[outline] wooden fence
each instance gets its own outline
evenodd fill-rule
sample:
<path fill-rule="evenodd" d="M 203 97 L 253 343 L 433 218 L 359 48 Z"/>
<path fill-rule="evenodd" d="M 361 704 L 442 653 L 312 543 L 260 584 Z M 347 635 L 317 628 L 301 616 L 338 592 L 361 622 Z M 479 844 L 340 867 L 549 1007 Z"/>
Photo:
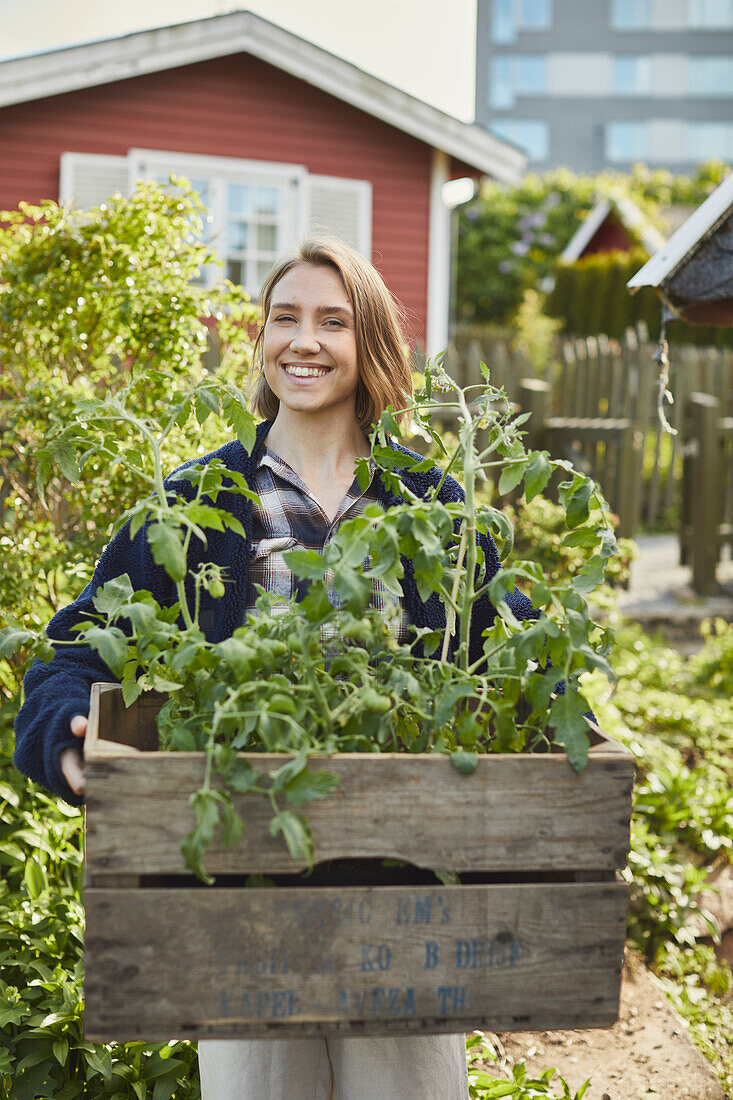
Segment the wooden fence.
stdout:
<path fill-rule="evenodd" d="M 540 370 L 520 351 L 499 340 L 481 340 L 458 333 L 447 353 L 446 369 L 464 384 L 480 381 L 479 363 L 489 365 L 493 384 L 504 387 L 511 402 L 534 411 L 531 443 L 548 448 L 554 457 L 569 457 L 595 477 L 620 520 L 620 533 L 632 536 L 640 530 L 680 526 L 682 560 L 692 565 L 701 555 L 701 495 L 707 504 L 705 530 L 711 542 L 706 556 L 717 561 L 722 544 L 733 541 L 733 480 L 730 471 L 733 436 L 733 351 L 726 349 L 670 345 L 670 389 L 675 403 L 665 403 L 666 416 L 678 434 L 670 435 L 662 430 L 657 412 L 659 363 L 653 359 L 657 348 L 641 325 L 638 330 L 629 330 L 621 343 L 603 336 L 558 341 L 546 366 Z M 714 413 L 700 414 L 699 394 L 707 395 L 713 402 Z M 699 585 L 710 575 L 710 565 L 696 577 Z M 715 468 L 715 477 L 709 481 L 702 464 L 707 472 Z"/>

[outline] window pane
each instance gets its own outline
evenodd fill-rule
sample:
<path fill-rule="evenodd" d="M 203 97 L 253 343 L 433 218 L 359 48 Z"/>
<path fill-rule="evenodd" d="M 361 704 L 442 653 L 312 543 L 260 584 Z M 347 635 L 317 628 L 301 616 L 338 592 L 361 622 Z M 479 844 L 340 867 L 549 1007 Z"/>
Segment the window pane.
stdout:
<path fill-rule="evenodd" d="M 274 253 L 277 249 L 277 227 L 274 225 L 265 225 L 261 224 L 256 227 L 256 248 L 260 251 L 269 251 Z"/>
<path fill-rule="evenodd" d="M 652 24 L 651 0 L 612 0 L 611 11 L 611 26 L 616 29 L 649 28 Z"/>
<path fill-rule="evenodd" d="M 269 273 L 273 265 L 271 261 L 258 261 L 256 265 L 257 279 L 257 291 L 264 280 Z"/>
<path fill-rule="evenodd" d="M 226 277 L 232 282 L 239 285 L 242 285 L 242 279 L 243 265 L 241 261 L 230 261 L 227 262 L 226 269 Z"/>
<path fill-rule="evenodd" d="M 645 158 L 647 154 L 647 124 L 643 121 L 620 121 L 608 123 L 606 131 L 606 157 L 612 161 L 631 161 Z"/>
<path fill-rule="evenodd" d="M 490 61 L 489 106 L 496 108 L 511 108 L 514 104 L 514 94 L 511 77 L 511 58 L 504 56 L 497 56 Z"/>
<path fill-rule="evenodd" d="M 733 0 L 689 0 L 688 18 L 690 26 L 694 28 L 715 28 L 720 29 L 733 27 Z"/>
<path fill-rule="evenodd" d="M 546 60 L 544 56 L 538 55 L 529 55 L 516 58 L 516 90 L 524 94 L 539 94 L 545 91 L 547 83 L 546 76 Z"/>
<path fill-rule="evenodd" d="M 733 125 L 726 122 L 687 122 L 685 134 L 685 149 L 686 159 L 697 161 L 713 158 L 729 159 L 733 150 Z"/>
<path fill-rule="evenodd" d="M 536 120 L 513 120 L 496 120 L 491 122 L 491 130 L 498 136 L 510 141 L 524 149 L 532 161 L 540 161 L 547 158 L 549 145 L 549 128 L 547 122 Z"/>
<path fill-rule="evenodd" d="M 246 250 L 248 246 L 249 227 L 247 223 L 229 221 L 227 224 L 227 251 L 239 251 Z"/>
<path fill-rule="evenodd" d="M 256 190 L 255 214 L 260 215 L 277 215 L 279 202 L 279 193 L 277 188 L 273 187 L 265 187 L 259 186 Z"/>
<path fill-rule="evenodd" d="M 712 96 L 728 96 L 733 94 L 733 59 L 725 57 L 687 57 L 687 90 L 689 94 Z"/>
<path fill-rule="evenodd" d="M 247 215 L 249 212 L 249 195 L 250 189 L 247 185 L 235 184 L 229 184 L 227 187 L 227 207 L 228 213 L 233 214 Z"/>
<path fill-rule="evenodd" d="M 547 29 L 551 26 L 552 16 L 551 0 L 520 0 L 520 24 L 522 29 Z"/>
<path fill-rule="evenodd" d="M 494 42 L 505 44 L 515 41 L 516 35 L 513 14 L 513 0 L 492 0 L 491 15 L 491 37 Z"/>
<path fill-rule="evenodd" d="M 613 58 L 613 91 L 617 94 L 648 94 L 651 89 L 651 69 L 650 58 L 643 56 L 624 56 L 620 55 Z"/>

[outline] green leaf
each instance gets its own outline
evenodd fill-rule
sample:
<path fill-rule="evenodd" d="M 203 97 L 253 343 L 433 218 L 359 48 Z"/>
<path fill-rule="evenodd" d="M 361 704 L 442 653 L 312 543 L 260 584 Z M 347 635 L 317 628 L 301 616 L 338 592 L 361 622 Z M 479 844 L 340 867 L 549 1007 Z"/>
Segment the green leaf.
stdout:
<path fill-rule="evenodd" d="M 211 841 L 215 829 L 218 823 L 220 810 L 222 802 L 222 796 L 215 792 L 201 789 L 190 796 L 190 801 L 195 811 L 197 822 L 197 832 L 203 841 Z"/>
<path fill-rule="evenodd" d="M 568 690 L 563 694 L 558 695 L 553 702 L 550 710 L 549 725 L 555 730 L 555 742 L 564 746 L 570 763 L 575 771 L 582 772 L 587 764 L 589 741 L 588 726 L 583 715 L 589 708 L 586 700 L 574 690 Z"/>
<path fill-rule="evenodd" d="M 11 657 L 29 643 L 36 639 L 37 635 L 35 632 L 16 627 L 5 627 L 0 630 L 0 659 Z"/>
<path fill-rule="evenodd" d="M 183 547 L 183 538 L 180 527 L 155 521 L 147 528 L 147 539 L 150 546 L 155 563 L 164 567 L 168 575 L 175 581 L 181 581 L 185 579 L 187 568 L 186 556 Z"/>
<path fill-rule="evenodd" d="M 285 562 L 290 570 L 302 579 L 318 579 L 322 578 L 326 568 L 324 558 L 314 550 L 292 550 L 282 554 Z"/>
<path fill-rule="evenodd" d="M 595 529 L 587 527 L 581 527 L 566 534 L 563 538 L 562 545 L 570 547 L 579 547 L 590 548 L 595 547 L 598 541 L 598 535 Z"/>
<path fill-rule="evenodd" d="M 335 614 L 335 610 L 329 599 L 323 581 L 318 580 L 311 584 L 307 593 L 298 605 L 300 609 L 309 623 L 313 625 L 319 625 Z"/>
<path fill-rule="evenodd" d="M 618 553 L 618 544 L 614 532 L 609 528 L 603 528 L 601 532 L 601 546 L 599 552 L 600 556 L 604 559 L 610 558 Z"/>
<path fill-rule="evenodd" d="M 284 810 L 277 813 L 270 822 L 270 834 L 274 837 L 282 833 L 292 859 L 304 859 L 312 866 L 314 852 L 312 837 L 309 825 L 304 817 L 289 810 Z"/>
<path fill-rule="evenodd" d="M 95 1072 L 100 1074 L 106 1083 L 111 1082 L 111 1058 L 109 1053 L 102 1047 L 100 1053 L 95 1050 L 87 1051 L 86 1056 L 86 1062 Z"/>
<path fill-rule="evenodd" d="M 128 639 L 120 629 L 116 627 L 93 626 L 84 630 L 80 635 L 81 639 L 95 651 L 114 676 L 121 680 L 128 657 Z"/>
<path fill-rule="evenodd" d="M 599 558 L 594 556 L 590 561 L 583 565 L 571 582 L 571 586 L 574 591 L 581 594 L 585 594 L 593 590 L 603 583 L 604 577 L 603 561 Z"/>
<path fill-rule="evenodd" d="M 153 1091 L 152 1100 L 170 1100 L 174 1093 L 178 1084 L 176 1071 L 172 1070 L 169 1075 L 159 1078 L 156 1082 Z"/>
<path fill-rule="evenodd" d="M 434 873 L 440 882 L 446 886 L 458 886 L 462 884 L 458 873 L 446 870 L 434 869 Z"/>
<path fill-rule="evenodd" d="M 234 430 L 240 442 L 247 453 L 252 453 L 256 440 L 256 420 L 246 407 L 246 401 L 242 394 L 235 397 L 228 396 L 224 398 L 223 405 L 224 416 L 227 422 Z"/>
<path fill-rule="evenodd" d="M 24 881 L 28 895 L 34 901 L 38 899 L 44 892 L 48 890 L 48 880 L 44 869 L 38 861 L 33 857 L 27 857 L 24 873 Z"/>
<path fill-rule="evenodd" d="M 451 763 L 461 774 L 466 775 L 473 774 L 476 770 L 478 762 L 478 755 L 472 752 L 456 751 L 450 754 Z"/>
<path fill-rule="evenodd" d="M 320 770 L 316 771 L 303 770 L 296 775 L 284 786 L 284 792 L 288 801 L 294 805 L 299 806 L 310 800 L 327 798 L 339 785 L 339 775 Z"/>
<path fill-rule="evenodd" d="M 56 1040 L 53 1044 L 53 1054 L 57 1061 L 63 1066 L 65 1065 L 68 1054 L 68 1041 L 64 1038 Z"/>
<path fill-rule="evenodd" d="M 510 492 L 522 481 L 526 465 L 525 461 L 508 463 L 503 467 L 499 481 L 498 492 L 501 496 Z"/>
<path fill-rule="evenodd" d="M 79 467 L 74 449 L 70 442 L 63 440 L 56 445 L 53 450 L 53 457 L 63 475 L 70 482 L 75 483 L 79 477 Z"/>
<path fill-rule="evenodd" d="M 222 833 L 221 840 L 222 846 L 226 848 L 231 847 L 238 843 L 241 838 L 243 830 L 243 821 L 237 814 L 233 808 L 229 799 L 225 799 L 222 803 Z"/>
<path fill-rule="evenodd" d="M 98 589 L 92 601 L 95 608 L 101 614 L 109 616 L 116 614 L 119 610 L 133 595 L 133 588 L 128 574 L 123 574 L 107 582 Z"/>
<path fill-rule="evenodd" d="M 589 516 L 589 501 L 595 486 L 591 479 L 577 475 L 564 499 L 568 527 L 575 528 L 587 520 Z"/>
<path fill-rule="evenodd" d="M 552 474 L 552 468 L 547 451 L 535 453 L 525 473 L 525 498 L 528 503 L 545 488 Z"/>

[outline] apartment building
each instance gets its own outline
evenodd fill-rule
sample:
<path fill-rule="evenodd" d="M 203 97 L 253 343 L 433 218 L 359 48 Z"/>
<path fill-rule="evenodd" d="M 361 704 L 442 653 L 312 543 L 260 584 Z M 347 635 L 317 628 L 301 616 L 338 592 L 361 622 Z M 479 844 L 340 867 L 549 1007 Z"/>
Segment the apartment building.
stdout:
<path fill-rule="evenodd" d="M 537 171 L 564 164 L 577 171 L 627 170 L 635 160 L 685 173 L 712 156 L 733 161 L 733 0 L 477 0 L 476 121 L 525 150 Z"/>

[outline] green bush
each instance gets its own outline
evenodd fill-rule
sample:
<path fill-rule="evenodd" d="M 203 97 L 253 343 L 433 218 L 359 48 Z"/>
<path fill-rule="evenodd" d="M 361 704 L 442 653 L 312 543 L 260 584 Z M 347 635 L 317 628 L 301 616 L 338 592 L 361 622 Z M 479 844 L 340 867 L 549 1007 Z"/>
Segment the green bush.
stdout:
<path fill-rule="evenodd" d="M 3 611 L 40 626 L 82 589 L 110 532 L 104 522 L 142 494 L 143 482 L 114 464 L 88 461 L 80 475 L 71 453 L 61 455 L 61 473 L 52 477 L 43 498 L 35 485 L 43 472 L 40 443 L 55 416 L 70 415 L 74 398 L 99 394 L 128 376 L 130 362 L 146 364 L 146 382 L 138 411 L 165 407 L 169 392 L 162 370 L 197 378 L 205 374 L 204 360 L 211 326 L 215 324 L 222 349 L 221 377 L 243 374 L 249 361 L 250 343 L 245 324 L 252 306 L 231 283 L 207 290 L 192 280 L 202 265 L 213 260 L 199 238 L 202 211 L 194 194 L 182 183 L 174 189 L 141 186 L 130 199 L 116 199 L 83 214 L 48 203 L 0 214 L 0 357 L 2 363 L 0 477 L 0 601 Z M 23 663 L 2 659 L 0 670 L 0 1096 L 5 1100 L 108 1098 L 112 1100 L 199 1100 L 195 1045 L 187 1043 L 97 1044 L 82 1040 L 82 814 L 29 783 L 12 765 L 13 720 L 20 704 Z M 212 421 L 200 429 L 195 445 L 203 451 L 226 441 L 216 436 Z M 190 457 L 191 442 L 177 438 L 179 460 Z"/>
<path fill-rule="evenodd" d="M 652 288 L 645 287 L 633 294 L 629 293 L 626 284 L 649 258 L 642 248 L 635 248 L 628 252 L 616 251 L 591 254 L 571 264 L 557 264 L 555 282 L 546 304 L 549 315 L 562 321 L 563 331 L 566 335 L 581 336 L 603 334 L 618 339 L 623 338 L 627 328 L 636 326 L 640 321 L 645 324 L 652 339 L 659 338 L 662 311 L 660 299 Z M 731 346 L 730 332 L 723 327 L 693 326 L 676 319 L 669 326 L 670 337 L 676 343 L 723 346 Z"/>

